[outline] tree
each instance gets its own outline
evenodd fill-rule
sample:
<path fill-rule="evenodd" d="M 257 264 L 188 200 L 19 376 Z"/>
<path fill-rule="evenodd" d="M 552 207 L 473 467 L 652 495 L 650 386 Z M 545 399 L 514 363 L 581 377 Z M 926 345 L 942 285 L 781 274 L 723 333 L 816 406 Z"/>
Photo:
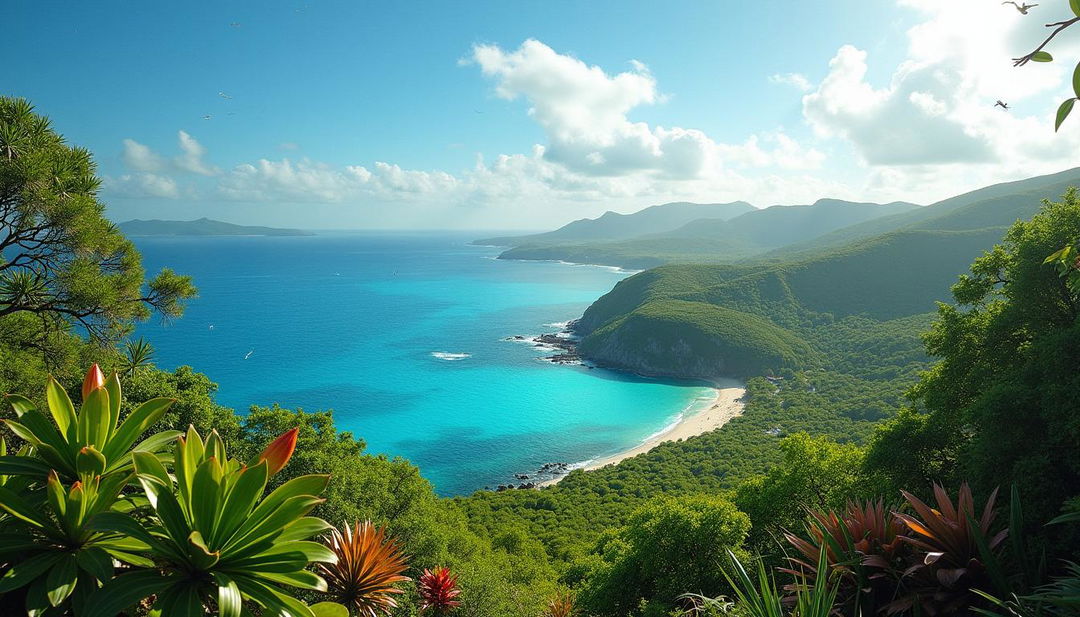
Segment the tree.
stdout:
<path fill-rule="evenodd" d="M 611 616 L 632 614 L 644 604 L 644 615 L 666 615 L 678 597 L 686 592 L 715 596 L 727 590 L 720 565 L 728 559 L 728 551 L 735 551 L 739 557 L 746 557 L 741 547 L 750 527 L 750 519 L 729 501 L 711 496 L 660 498 L 637 510 L 622 528 L 603 534 L 593 554 L 573 567 L 567 578 L 582 577 L 579 600 L 589 614 Z"/>
<path fill-rule="evenodd" d="M 1080 199 L 1075 189 L 1070 189 L 1059 204 L 1046 202 L 1042 211 L 1029 221 L 1015 222 L 1002 243 L 973 262 L 970 275 L 962 276 L 952 291 L 958 306 L 939 304 L 938 318 L 926 338 L 927 352 L 941 359 L 911 391 L 917 410 L 926 415 L 902 414 L 871 445 L 868 463 L 878 474 L 898 476 L 901 482 L 911 482 L 919 473 L 936 472 L 953 477 L 923 478 L 956 484 L 967 478 L 982 492 L 1016 483 L 1025 493 L 1025 514 L 1036 522 L 1051 519 L 1066 499 L 1080 494 L 1080 415 L 1076 414 L 1080 384 L 1080 297 L 1045 259 L 1060 246 L 1075 245 L 1080 237 Z M 922 444 L 918 438 L 929 428 L 936 438 Z"/>
<path fill-rule="evenodd" d="M 52 128 L 47 117 L 34 113 L 33 105 L 22 99 L 0 97 L 0 318 L 18 314 L 31 314 L 38 317 L 46 332 L 78 327 L 100 342 L 113 342 L 130 330 L 132 321 L 147 319 L 154 310 L 165 318 L 181 315 L 185 300 L 196 294 L 190 278 L 165 269 L 147 283 L 138 251 L 103 214 L 105 208 L 96 196 L 101 181 L 95 176 L 95 164 L 88 150 L 68 145 Z"/>

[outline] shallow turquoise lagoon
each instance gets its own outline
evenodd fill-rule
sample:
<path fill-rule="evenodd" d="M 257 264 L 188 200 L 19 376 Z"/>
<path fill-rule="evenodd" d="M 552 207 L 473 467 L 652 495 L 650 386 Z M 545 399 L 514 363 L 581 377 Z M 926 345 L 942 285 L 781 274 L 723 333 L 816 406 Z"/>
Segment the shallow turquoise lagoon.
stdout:
<path fill-rule="evenodd" d="M 251 404 L 334 410 L 337 426 L 365 439 L 369 452 L 405 457 L 417 465 L 441 495 L 458 494 L 514 481 L 514 473 L 530 474 L 547 462 L 577 463 L 632 446 L 670 424 L 680 413 L 706 401 L 710 391 L 698 385 L 648 380 L 608 370 L 554 365 L 539 359 L 547 353 L 509 337 L 556 331 L 629 273 L 602 267 L 496 260 L 497 249 L 467 245 L 473 234 L 359 234 L 327 233 L 309 237 L 136 238 L 150 272 L 166 265 L 194 277 L 201 292 L 183 318 L 167 325 L 149 322 L 138 330 L 156 346 L 156 365 L 165 369 L 188 363 L 220 384 L 217 401 L 243 411 Z"/>

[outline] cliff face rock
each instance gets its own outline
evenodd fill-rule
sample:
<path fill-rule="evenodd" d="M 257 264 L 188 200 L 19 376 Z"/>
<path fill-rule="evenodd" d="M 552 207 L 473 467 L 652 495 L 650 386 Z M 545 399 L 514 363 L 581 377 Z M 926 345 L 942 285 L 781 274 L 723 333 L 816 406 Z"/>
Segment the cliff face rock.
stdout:
<path fill-rule="evenodd" d="M 722 376 L 752 376 L 783 368 L 802 368 L 814 358 L 815 353 L 808 344 L 793 333 L 772 323 L 768 319 L 706 303 L 675 300 L 647 302 L 623 317 L 609 323 L 585 337 L 578 346 L 582 357 L 600 364 L 646 374 L 695 378 L 710 378 Z"/>

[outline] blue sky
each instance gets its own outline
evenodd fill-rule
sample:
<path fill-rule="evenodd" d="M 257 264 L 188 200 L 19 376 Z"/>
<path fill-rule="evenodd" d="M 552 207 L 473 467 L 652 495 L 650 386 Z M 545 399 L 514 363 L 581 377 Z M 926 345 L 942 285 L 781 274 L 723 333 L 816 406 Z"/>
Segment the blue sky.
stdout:
<path fill-rule="evenodd" d="M 674 200 L 805 203 L 820 197 L 930 200 L 984 183 L 1067 167 L 1070 138 L 1024 146 L 1040 156 L 1018 156 L 1004 141 L 1045 123 L 1062 81 L 1059 68 L 1036 67 L 1020 80 L 999 70 L 1006 48 L 1031 38 L 1021 21 L 992 2 L 957 0 L 953 10 L 920 0 L 789 2 L 399 2 L 62 3 L 15 0 L 4 3 L 0 17 L 11 24 L 8 57 L 20 59 L 0 67 L 0 94 L 28 97 L 70 141 L 95 151 L 111 216 L 118 219 L 212 217 L 230 221 L 315 227 L 426 227 L 529 228 L 556 225 L 573 218 Z M 988 115 L 973 129 L 969 106 L 987 107 L 1002 90 L 1031 106 L 1011 116 Z M 976 10 L 987 14 L 986 22 L 958 42 L 950 31 Z"/>

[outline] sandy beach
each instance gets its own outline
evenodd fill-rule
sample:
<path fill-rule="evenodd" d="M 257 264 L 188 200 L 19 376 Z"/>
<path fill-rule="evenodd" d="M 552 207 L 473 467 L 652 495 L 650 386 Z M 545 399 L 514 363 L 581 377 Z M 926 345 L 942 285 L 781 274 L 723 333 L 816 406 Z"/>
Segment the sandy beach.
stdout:
<path fill-rule="evenodd" d="M 682 418 L 677 424 L 634 447 L 615 454 L 590 461 L 583 469 L 594 470 L 607 466 L 649 451 L 661 443 L 687 438 L 706 433 L 719 428 L 742 413 L 744 407 L 742 399 L 745 394 L 745 384 L 735 379 L 719 379 L 714 382 L 716 398 L 709 406 L 697 412 Z M 540 487 L 556 484 L 563 477 L 559 477 L 540 483 Z"/>

